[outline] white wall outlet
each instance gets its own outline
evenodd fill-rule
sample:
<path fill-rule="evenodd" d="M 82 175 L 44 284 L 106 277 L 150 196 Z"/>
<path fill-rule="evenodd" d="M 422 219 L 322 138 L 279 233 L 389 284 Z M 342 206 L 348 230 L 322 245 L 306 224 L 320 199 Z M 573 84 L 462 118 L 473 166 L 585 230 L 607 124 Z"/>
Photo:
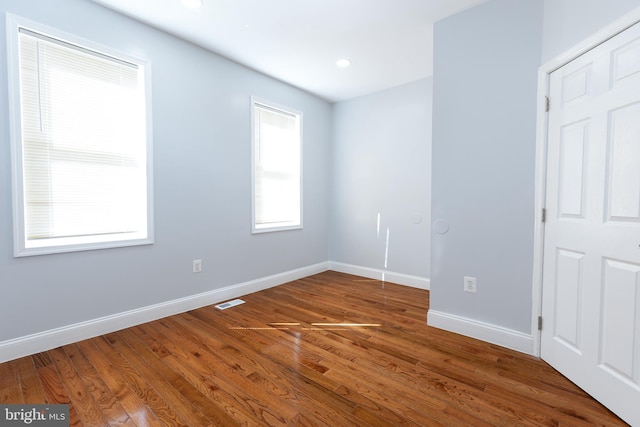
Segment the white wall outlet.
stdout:
<path fill-rule="evenodd" d="M 476 277 L 464 276 L 464 291 L 467 292 L 476 293 L 476 287 L 477 281 Z"/>
<path fill-rule="evenodd" d="M 192 272 L 194 273 L 198 273 L 202 272 L 202 260 L 198 259 L 197 260 L 193 260 L 192 268 Z"/>

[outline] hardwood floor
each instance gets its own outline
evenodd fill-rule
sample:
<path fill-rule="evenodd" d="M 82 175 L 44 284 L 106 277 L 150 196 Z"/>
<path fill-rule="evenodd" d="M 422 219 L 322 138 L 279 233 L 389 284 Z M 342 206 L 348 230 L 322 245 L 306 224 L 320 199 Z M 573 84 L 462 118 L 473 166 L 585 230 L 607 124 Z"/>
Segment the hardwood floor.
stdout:
<path fill-rule="evenodd" d="M 207 307 L 5 363 L 0 365 L 0 403 L 70 403 L 71 425 L 98 426 L 231 426 L 235 425 L 346 426 L 525 426 L 529 425 L 558 426 L 627 425 L 539 359 L 426 326 L 429 292 L 334 272 L 327 272 L 243 297 L 246 303 L 223 311 Z"/>

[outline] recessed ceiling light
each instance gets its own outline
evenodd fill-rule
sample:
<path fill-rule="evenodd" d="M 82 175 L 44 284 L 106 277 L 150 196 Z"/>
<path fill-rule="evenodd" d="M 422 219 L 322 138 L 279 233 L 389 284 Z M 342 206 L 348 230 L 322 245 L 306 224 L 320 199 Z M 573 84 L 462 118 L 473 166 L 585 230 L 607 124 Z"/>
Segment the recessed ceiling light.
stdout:
<path fill-rule="evenodd" d="M 203 0 L 181 0 L 183 5 L 188 8 L 193 9 L 197 9 L 202 7 L 203 5 Z"/>
<path fill-rule="evenodd" d="M 336 60 L 336 65 L 341 68 L 346 68 L 350 66 L 351 65 L 351 61 L 348 59 L 341 59 L 337 61 Z"/>

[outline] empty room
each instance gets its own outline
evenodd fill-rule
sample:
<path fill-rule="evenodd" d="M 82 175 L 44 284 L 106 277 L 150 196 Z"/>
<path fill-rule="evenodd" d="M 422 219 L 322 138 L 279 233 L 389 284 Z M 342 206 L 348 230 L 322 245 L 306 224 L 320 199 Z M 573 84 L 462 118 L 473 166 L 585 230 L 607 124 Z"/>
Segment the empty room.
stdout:
<path fill-rule="evenodd" d="M 0 425 L 67 426 L 640 426 L 640 0 L 0 0 Z"/>

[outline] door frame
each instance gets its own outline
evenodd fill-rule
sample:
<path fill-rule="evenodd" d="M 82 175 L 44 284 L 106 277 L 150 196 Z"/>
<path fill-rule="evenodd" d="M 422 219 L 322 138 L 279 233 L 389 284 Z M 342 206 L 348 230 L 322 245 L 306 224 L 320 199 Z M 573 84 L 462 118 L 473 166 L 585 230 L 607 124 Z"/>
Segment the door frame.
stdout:
<path fill-rule="evenodd" d="M 640 6 L 563 53 L 539 67 L 538 79 L 536 133 L 535 190 L 534 258 L 533 267 L 532 321 L 533 355 L 541 357 L 541 332 L 538 328 L 538 319 L 542 314 L 543 272 L 544 246 L 544 233 L 545 229 L 542 215 L 545 207 L 546 191 L 548 117 L 546 110 L 546 100 L 549 95 L 550 74 L 555 71 L 627 29 L 640 22 Z"/>

